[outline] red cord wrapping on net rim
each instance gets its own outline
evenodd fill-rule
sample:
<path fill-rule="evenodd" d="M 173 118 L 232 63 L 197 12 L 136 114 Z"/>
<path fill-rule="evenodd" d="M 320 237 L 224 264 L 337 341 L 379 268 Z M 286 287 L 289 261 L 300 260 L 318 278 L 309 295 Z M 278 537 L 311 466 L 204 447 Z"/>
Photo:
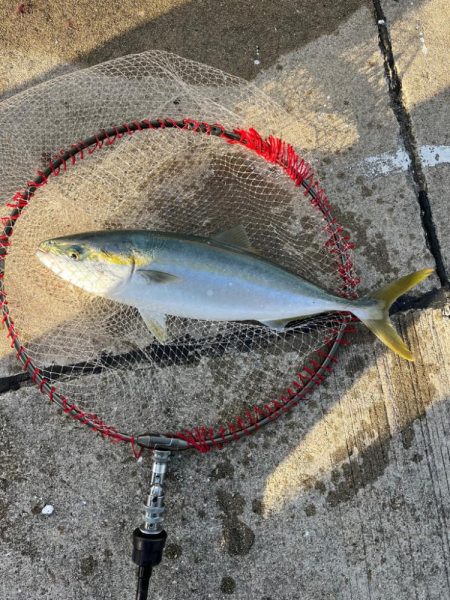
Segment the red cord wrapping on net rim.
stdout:
<path fill-rule="evenodd" d="M 272 136 L 264 138 L 254 129 L 234 129 L 231 133 L 219 124 L 210 124 L 192 119 L 175 120 L 167 118 L 136 121 L 98 132 L 86 140 L 74 144 L 67 150 L 63 150 L 49 161 L 46 169 L 37 171 L 36 177 L 27 181 L 26 187 L 17 191 L 6 205 L 10 210 L 10 214 L 0 218 L 4 228 L 0 238 L 0 307 L 3 315 L 1 321 L 6 327 L 12 348 L 16 348 L 16 356 L 41 392 L 47 396 L 50 402 L 58 404 L 67 415 L 114 442 L 124 442 L 130 444 L 136 457 L 141 455 L 144 448 L 139 445 L 139 437 L 122 433 L 95 414 L 87 412 L 61 394 L 57 390 L 34 363 L 20 341 L 19 335 L 9 311 L 4 281 L 4 268 L 16 222 L 33 197 L 37 189 L 46 185 L 50 177 L 56 177 L 105 146 L 110 146 L 118 140 L 144 130 L 171 128 L 217 136 L 230 144 L 237 144 L 255 153 L 268 162 L 279 166 L 296 186 L 303 186 L 312 206 L 321 213 L 327 238 L 325 245 L 328 252 L 335 257 L 342 284 L 341 295 L 350 298 L 356 297 L 355 289 L 359 282 L 354 274 L 350 251 L 355 247 L 348 235 L 331 214 L 332 209 L 327 196 L 315 178 L 311 166 L 297 154 L 293 147 L 280 139 Z M 220 449 L 227 443 L 241 438 L 258 429 L 258 423 L 268 419 L 272 421 L 293 408 L 319 385 L 332 370 L 331 364 L 337 361 L 332 351 L 336 344 L 347 345 L 349 341 L 342 335 L 355 331 L 348 323 L 348 317 L 343 315 L 341 327 L 330 329 L 321 349 L 315 351 L 306 365 L 301 368 L 284 394 L 260 407 L 255 405 L 231 422 L 213 427 L 202 426 L 167 435 L 184 441 L 190 446 L 203 453 L 214 447 Z"/>

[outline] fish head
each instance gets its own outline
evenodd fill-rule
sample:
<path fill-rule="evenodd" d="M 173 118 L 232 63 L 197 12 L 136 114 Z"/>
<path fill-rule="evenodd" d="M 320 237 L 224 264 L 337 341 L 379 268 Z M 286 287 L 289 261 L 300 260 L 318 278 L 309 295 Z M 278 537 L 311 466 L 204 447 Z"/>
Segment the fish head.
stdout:
<path fill-rule="evenodd" d="M 98 233 L 74 235 L 46 240 L 41 242 L 36 252 L 37 258 L 47 267 L 64 280 L 90 293 L 107 297 L 111 296 L 131 278 L 135 267 L 135 257 L 132 251 L 126 244 L 114 239 L 109 239 L 106 233 Z"/>

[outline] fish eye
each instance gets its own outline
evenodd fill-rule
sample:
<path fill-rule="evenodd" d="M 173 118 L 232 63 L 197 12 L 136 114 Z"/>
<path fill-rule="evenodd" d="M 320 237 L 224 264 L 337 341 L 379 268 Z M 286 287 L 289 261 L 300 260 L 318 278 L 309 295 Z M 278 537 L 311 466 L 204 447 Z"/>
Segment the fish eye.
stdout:
<path fill-rule="evenodd" d="M 75 261 L 79 260 L 81 253 L 81 251 L 77 248 L 70 248 L 68 252 L 68 254 L 69 258 Z"/>

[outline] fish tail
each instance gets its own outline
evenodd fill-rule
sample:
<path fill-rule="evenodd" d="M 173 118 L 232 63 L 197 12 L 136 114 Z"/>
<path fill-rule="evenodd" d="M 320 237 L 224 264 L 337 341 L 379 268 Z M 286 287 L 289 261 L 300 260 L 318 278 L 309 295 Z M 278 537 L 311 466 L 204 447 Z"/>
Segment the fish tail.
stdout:
<path fill-rule="evenodd" d="M 389 318 L 389 309 L 395 300 L 429 276 L 434 270 L 429 268 L 417 271 L 409 275 L 402 277 L 380 289 L 369 297 L 363 299 L 352 307 L 352 312 L 388 347 L 396 353 L 407 360 L 414 361 L 414 358 L 411 352 L 394 328 Z M 356 305 L 360 303 L 360 307 Z"/>

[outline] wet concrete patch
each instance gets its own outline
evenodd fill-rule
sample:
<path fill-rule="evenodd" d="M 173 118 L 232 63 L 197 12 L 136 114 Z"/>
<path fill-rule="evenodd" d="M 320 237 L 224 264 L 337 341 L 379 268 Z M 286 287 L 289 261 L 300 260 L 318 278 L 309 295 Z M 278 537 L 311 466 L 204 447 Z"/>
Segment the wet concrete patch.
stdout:
<path fill-rule="evenodd" d="M 227 576 L 223 577 L 220 585 L 220 589 L 222 593 L 227 594 L 233 594 L 236 588 L 236 584 L 235 580 L 231 577 L 230 576 Z"/>
<path fill-rule="evenodd" d="M 389 447 L 389 442 L 385 441 L 383 445 L 378 442 L 359 453 L 358 458 L 345 463 L 340 467 L 333 470 L 331 478 L 331 483 L 332 489 L 327 492 L 326 499 L 329 505 L 334 506 L 347 502 L 353 498 L 358 492 L 358 491 L 375 482 L 383 475 L 389 463 L 388 451 Z"/>
<path fill-rule="evenodd" d="M 91 555 L 82 558 L 80 562 L 80 572 L 82 577 L 87 578 L 93 576 L 97 569 L 98 565 L 98 561 Z"/>
<path fill-rule="evenodd" d="M 170 543 L 165 546 L 164 554 L 168 559 L 173 560 L 180 558 L 182 554 L 182 549 L 181 545 L 174 543 Z"/>
<path fill-rule="evenodd" d="M 210 475 L 211 479 L 217 481 L 221 479 L 232 479 L 234 472 L 234 468 L 230 461 L 226 460 L 225 461 L 218 463 L 214 468 Z"/>
<path fill-rule="evenodd" d="M 237 493 L 232 494 L 221 489 L 216 492 L 217 498 L 217 503 L 223 513 L 222 517 L 223 529 L 223 540 L 226 551 L 231 555 L 237 556 L 248 554 L 255 541 L 255 535 L 251 528 L 238 518 L 243 513 L 245 505 L 245 501 L 244 497 Z"/>

